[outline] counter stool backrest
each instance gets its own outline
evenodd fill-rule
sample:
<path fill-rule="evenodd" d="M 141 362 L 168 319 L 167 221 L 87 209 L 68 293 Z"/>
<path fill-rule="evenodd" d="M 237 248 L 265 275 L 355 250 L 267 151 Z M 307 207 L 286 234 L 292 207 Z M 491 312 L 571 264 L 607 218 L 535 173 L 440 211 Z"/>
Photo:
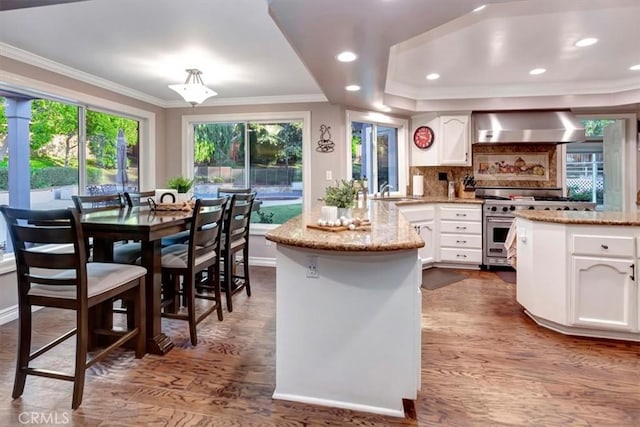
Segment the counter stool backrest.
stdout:
<path fill-rule="evenodd" d="M 72 198 L 76 209 L 82 214 L 92 212 L 117 209 L 121 209 L 125 207 L 125 202 L 123 196 L 118 193 L 116 194 L 90 196 L 82 195 L 84 196 L 73 195 Z"/>
<path fill-rule="evenodd" d="M 125 192 L 124 195 L 126 202 L 129 207 L 140 206 L 142 205 L 145 206 L 147 205 L 147 199 L 155 197 L 155 190 L 149 190 L 151 191 L 129 192 Z"/>

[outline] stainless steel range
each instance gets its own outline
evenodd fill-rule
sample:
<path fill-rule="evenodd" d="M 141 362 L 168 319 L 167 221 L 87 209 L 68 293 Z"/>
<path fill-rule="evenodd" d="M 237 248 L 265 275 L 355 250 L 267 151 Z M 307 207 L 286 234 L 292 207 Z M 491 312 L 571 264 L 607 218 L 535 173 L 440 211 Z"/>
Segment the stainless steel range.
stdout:
<path fill-rule="evenodd" d="M 596 203 L 577 201 L 562 197 L 562 188 L 519 188 L 483 187 L 476 189 L 476 198 L 481 198 L 485 200 L 483 207 L 483 233 L 484 239 L 483 264 L 489 268 L 493 266 L 509 266 L 504 245 L 509 229 L 515 217 L 514 212 L 520 210 L 595 210 Z"/>

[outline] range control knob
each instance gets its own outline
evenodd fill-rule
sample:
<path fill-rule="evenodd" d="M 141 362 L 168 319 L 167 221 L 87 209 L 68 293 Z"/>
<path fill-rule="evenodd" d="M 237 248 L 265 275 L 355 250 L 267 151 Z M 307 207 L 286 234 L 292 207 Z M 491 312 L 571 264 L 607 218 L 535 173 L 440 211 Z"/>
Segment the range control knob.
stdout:
<path fill-rule="evenodd" d="M 557 210 L 558 211 L 559 211 L 563 209 L 559 207 L 555 209 Z"/>
<path fill-rule="evenodd" d="M 510 211 L 514 211 L 516 209 L 515 206 L 511 205 L 509 208 Z"/>
<path fill-rule="evenodd" d="M 545 207 L 544 210 L 550 210 L 550 208 L 549 207 Z"/>
<path fill-rule="evenodd" d="M 504 206 L 503 208 L 502 206 L 502 211 L 505 212 L 509 211 L 508 210 L 508 207 Z"/>
<path fill-rule="evenodd" d="M 566 206 L 562 209 L 566 211 L 570 210 L 570 208 Z"/>
<path fill-rule="evenodd" d="M 529 206 L 528 208 L 529 210 L 533 210 L 536 208 L 533 206 Z"/>
<path fill-rule="evenodd" d="M 497 207 L 496 206 L 492 206 L 490 209 L 495 212 L 497 209 Z"/>
<path fill-rule="evenodd" d="M 585 208 L 584 211 L 591 211 L 591 209 L 589 208 Z"/>

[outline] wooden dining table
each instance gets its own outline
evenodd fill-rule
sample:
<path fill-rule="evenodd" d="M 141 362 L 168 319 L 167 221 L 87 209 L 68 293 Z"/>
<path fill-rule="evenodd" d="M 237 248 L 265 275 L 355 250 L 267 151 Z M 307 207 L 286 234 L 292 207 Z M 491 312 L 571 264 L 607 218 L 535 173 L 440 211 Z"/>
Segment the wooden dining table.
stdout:
<path fill-rule="evenodd" d="M 146 323 L 147 353 L 163 355 L 170 351 L 174 345 L 170 338 L 162 332 L 161 323 L 161 239 L 188 229 L 192 215 L 192 211 L 154 211 L 147 207 L 133 207 L 117 210 L 113 210 L 94 212 L 82 215 L 81 221 L 85 237 L 93 237 L 93 257 L 95 261 L 113 261 L 113 246 L 115 242 L 123 240 L 141 241 L 141 265 L 148 270 L 145 279 L 146 289 Z"/>

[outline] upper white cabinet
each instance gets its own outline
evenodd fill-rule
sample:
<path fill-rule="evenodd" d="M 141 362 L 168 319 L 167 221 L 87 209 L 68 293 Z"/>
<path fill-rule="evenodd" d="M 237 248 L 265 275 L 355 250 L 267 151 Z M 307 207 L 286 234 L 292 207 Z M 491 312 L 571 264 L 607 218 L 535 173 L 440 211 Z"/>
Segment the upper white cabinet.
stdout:
<path fill-rule="evenodd" d="M 411 166 L 438 166 L 442 165 L 461 166 L 471 166 L 472 162 L 471 155 L 471 143 L 470 114 L 443 115 L 428 114 L 412 117 L 411 150 Z M 429 126 L 433 131 L 434 135 L 433 144 L 428 148 L 418 148 L 413 142 L 413 135 L 420 126 Z"/>

